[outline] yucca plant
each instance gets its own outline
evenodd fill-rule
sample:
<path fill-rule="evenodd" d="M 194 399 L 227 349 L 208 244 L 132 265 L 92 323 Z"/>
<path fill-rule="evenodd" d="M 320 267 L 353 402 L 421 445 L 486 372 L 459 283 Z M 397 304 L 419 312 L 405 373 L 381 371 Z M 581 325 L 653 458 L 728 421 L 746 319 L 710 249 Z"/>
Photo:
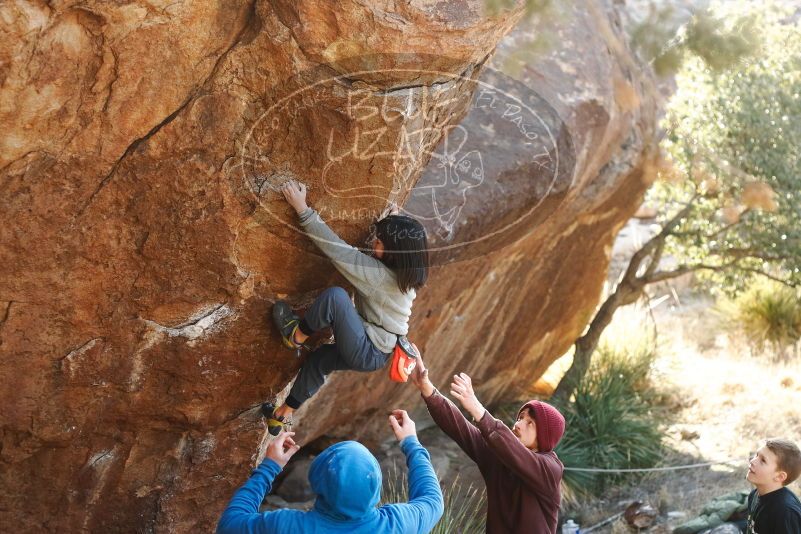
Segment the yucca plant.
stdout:
<path fill-rule="evenodd" d="M 485 520 L 484 509 L 486 501 L 485 490 L 476 489 L 472 484 L 466 487 L 459 483 L 458 474 L 449 489 L 443 491 L 444 503 L 444 513 L 440 520 L 431 532 L 433 534 L 447 534 L 455 532 L 470 534 L 480 534 L 485 532 Z M 406 472 L 399 473 L 398 467 L 394 464 L 385 478 L 381 504 L 408 502 L 408 488 Z"/>
<path fill-rule="evenodd" d="M 724 326 L 734 337 L 743 336 L 749 344 L 753 352 L 760 354 L 771 352 L 779 358 L 791 354 L 797 357 L 801 335 L 801 293 L 797 290 L 775 282 L 762 281 L 753 285 L 734 299 L 724 300 L 718 303 L 718 311 L 722 318 Z"/>
<path fill-rule="evenodd" d="M 594 467 L 608 469 L 643 468 L 655 466 L 663 456 L 662 425 L 665 421 L 664 411 L 652 402 L 656 397 L 650 375 L 655 353 L 652 345 L 637 343 L 627 349 L 607 343 L 601 345 L 594 356 L 592 366 L 577 388 L 571 400 L 558 406 L 566 418 L 566 433 L 555 451 L 566 467 Z M 565 497 L 569 500 L 584 494 L 599 493 L 609 483 L 619 480 L 622 476 L 567 470 L 564 476 Z"/>

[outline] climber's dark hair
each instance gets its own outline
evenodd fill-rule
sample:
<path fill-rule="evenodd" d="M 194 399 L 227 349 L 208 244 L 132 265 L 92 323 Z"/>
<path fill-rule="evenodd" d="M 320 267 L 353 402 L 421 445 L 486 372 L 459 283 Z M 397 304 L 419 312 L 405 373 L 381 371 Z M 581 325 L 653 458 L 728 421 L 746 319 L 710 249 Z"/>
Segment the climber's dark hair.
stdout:
<path fill-rule="evenodd" d="M 429 260 L 428 246 L 426 232 L 422 224 L 413 218 L 402 215 L 390 215 L 375 223 L 375 235 L 384 244 L 384 253 L 381 261 L 395 273 L 400 290 L 405 293 L 412 289 L 418 290 L 425 285 L 428 276 Z"/>

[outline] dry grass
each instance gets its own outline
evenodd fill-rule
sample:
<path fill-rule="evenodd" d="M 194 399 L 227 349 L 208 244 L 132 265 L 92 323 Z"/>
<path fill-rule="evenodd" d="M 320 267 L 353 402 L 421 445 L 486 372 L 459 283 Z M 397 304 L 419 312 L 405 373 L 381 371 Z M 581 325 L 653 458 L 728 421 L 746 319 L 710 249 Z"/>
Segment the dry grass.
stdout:
<path fill-rule="evenodd" d="M 717 455 L 745 457 L 754 450 L 760 440 L 766 437 L 784 435 L 797 440 L 801 438 L 801 385 L 796 380 L 801 374 L 801 361 L 775 362 L 770 357 L 752 357 L 747 347 L 732 343 L 716 324 L 715 318 L 709 311 L 709 303 L 694 302 L 675 312 L 659 312 L 657 316 L 662 342 L 660 348 L 660 363 L 666 376 L 692 400 L 681 413 L 682 428 L 693 428 L 700 436 L 689 447 L 685 445 L 686 452 L 698 451 L 706 457 Z"/>

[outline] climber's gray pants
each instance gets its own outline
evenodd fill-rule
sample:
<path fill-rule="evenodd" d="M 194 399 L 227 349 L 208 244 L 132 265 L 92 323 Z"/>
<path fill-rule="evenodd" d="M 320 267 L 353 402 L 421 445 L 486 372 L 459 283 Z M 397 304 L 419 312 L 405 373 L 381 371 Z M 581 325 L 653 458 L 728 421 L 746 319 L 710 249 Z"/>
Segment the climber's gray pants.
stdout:
<path fill-rule="evenodd" d="M 309 330 L 316 332 L 330 326 L 334 331 L 335 344 L 324 344 L 308 355 L 292 387 L 286 402 L 288 406 L 295 409 L 316 393 L 325 381 L 327 375 L 336 370 L 351 370 L 367 372 L 382 368 L 388 361 L 389 355 L 379 351 L 368 337 L 361 319 L 346 291 L 340 287 L 331 287 L 322 292 L 306 312 L 300 327 L 305 334 L 310 334 Z"/>

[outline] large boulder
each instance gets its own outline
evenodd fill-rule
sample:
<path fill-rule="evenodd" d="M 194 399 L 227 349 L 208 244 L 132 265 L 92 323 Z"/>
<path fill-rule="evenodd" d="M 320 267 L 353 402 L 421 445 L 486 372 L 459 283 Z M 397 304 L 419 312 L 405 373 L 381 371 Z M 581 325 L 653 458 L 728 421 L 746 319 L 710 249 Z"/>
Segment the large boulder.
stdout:
<path fill-rule="evenodd" d="M 411 195 L 405 209 L 426 221 L 436 265 L 428 284 L 415 302 L 410 336 L 422 350 L 434 383 L 447 393 L 452 374 L 463 371 L 471 375 L 479 397 L 484 403 L 520 397 L 560 355 L 567 351 L 592 318 L 605 282 L 614 237 L 640 204 L 644 191 L 653 179 L 659 97 L 649 69 L 640 64 L 628 48 L 620 13 L 601 2 L 586 2 L 523 22 L 502 42 L 481 77 L 465 119 L 449 130 L 450 149 L 439 147 Z M 389 436 L 385 413 L 393 407 L 405 407 L 417 415 L 426 411 L 414 386 L 393 384 L 382 374 L 343 373 L 332 376 L 317 395 L 298 411 L 304 441 L 321 434 L 378 441 Z M 442 159 L 454 151 L 456 163 L 481 156 L 484 170 L 479 179 L 442 187 Z M 431 188 L 447 208 L 432 208 Z M 522 124 L 537 135 L 533 141 L 519 130 Z"/>
<path fill-rule="evenodd" d="M 430 285 L 420 293 L 413 318 L 413 339 L 423 348 L 437 384 L 456 369 L 472 373 L 487 401 L 521 390 L 567 348 L 597 303 L 613 235 L 637 205 L 644 187 L 641 169 L 653 137 L 655 112 L 647 95 L 649 80 L 628 52 L 614 9 L 598 2 L 573 7 L 549 25 L 553 38 L 549 51 L 526 58 L 516 78 L 487 67 L 490 54 L 523 14 L 520 8 L 487 14 L 481 0 L 462 2 L 415 0 L 390 9 L 391 4 L 318 0 L 88 3 L 17 2 L 0 5 L 0 211 L 0 402 L 0 521 L 18 531 L 211 531 L 229 495 L 259 458 L 267 438 L 257 411 L 263 399 L 283 395 L 299 365 L 265 319 L 271 303 L 282 297 L 302 307 L 326 286 L 342 282 L 297 227 L 274 187 L 290 175 L 310 184 L 310 200 L 348 241 L 362 242 L 373 217 L 395 201 L 427 220 L 437 250 Z M 410 387 L 391 384 L 382 373 L 336 375 L 298 416 L 304 441 L 327 434 L 376 441 L 386 435 L 384 412 L 389 404 L 414 406 Z M 549 131 L 548 162 L 560 150 L 568 164 L 541 166 L 513 134 L 493 136 L 486 124 L 508 133 L 513 117 L 490 114 L 479 98 L 486 87 L 498 88 L 539 118 L 539 132 Z M 471 147 L 484 147 L 482 176 L 443 188 L 437 203 L 424 201 L 444 172 L 460 171 L 460 158 L 422 173 L 445 137 L 464 117 Z M 504 41 L 495 62 L 511 56 L 519 40 L 539 31 L 536 17 Z M 442 218 L 432 207 L 459 206 L 458 213 Z"/>

